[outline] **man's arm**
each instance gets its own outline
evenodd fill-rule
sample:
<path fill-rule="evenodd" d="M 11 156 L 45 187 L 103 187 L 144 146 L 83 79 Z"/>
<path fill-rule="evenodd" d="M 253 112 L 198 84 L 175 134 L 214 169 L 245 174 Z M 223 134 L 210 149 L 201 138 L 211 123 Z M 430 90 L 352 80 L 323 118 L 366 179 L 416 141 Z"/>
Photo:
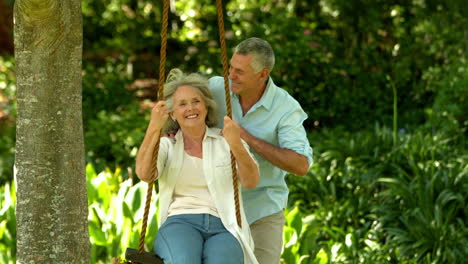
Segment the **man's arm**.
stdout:
<path fill-rule="evenodd" d="M 240 127 L 241 131 L 241 136 L 248 144 L 252 148 L 260 155 L 275 166 L 290 173 L 300 176 L 305 176 L 309 169 L 309 164 L 307 158 L 303 155 L 297 153 L 291 150 L 278 147 L 256 137 L 252 135 L 248 132 L 242 127 Z"/>

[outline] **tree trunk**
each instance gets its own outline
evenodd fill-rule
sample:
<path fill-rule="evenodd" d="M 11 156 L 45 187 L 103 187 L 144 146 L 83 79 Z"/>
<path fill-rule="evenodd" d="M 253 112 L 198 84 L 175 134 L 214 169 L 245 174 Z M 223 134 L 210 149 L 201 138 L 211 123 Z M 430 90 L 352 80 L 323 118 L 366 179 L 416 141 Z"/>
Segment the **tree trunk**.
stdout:
<path fill-rule="evenodd" d="M 81 0 L 16 0 L 14 8 L 15 23 L 14 28 L 15 51 L 17 74 L 17 104 L 18 108 L 16 152 L 15 168 L 18 187 L 17 196 L 17 263 L 89 263 L 89 237 L 87 223 L 87 201 L 82 118 L 81 76 L 82 34 Z"/>

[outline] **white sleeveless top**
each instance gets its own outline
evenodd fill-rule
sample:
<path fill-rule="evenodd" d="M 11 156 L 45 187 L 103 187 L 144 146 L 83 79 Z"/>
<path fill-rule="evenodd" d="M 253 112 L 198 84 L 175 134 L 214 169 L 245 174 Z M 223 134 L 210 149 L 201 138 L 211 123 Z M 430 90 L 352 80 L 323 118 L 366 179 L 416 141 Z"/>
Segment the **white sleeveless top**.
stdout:
<path fill-rule="evenodd" d="M 205 176 L 203 170 L 203 160 L 197 157 L 189 155 L 184 150 L 184 165 L 181 170 L 175 186 L 172 201 L 169 208 L 168 216 L 183 214 L 208 214 L 219 217 L 216 207 L 213 201 L 212 196 L 208 188 Z"/>

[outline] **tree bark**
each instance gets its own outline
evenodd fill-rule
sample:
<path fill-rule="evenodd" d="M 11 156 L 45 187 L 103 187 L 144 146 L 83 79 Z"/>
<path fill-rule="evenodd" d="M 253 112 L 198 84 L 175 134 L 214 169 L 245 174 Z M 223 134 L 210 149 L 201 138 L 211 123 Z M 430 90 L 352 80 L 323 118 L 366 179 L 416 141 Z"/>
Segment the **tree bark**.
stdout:
<path fill-rule="evenodd" d="M 17 181 L 17 263 L 89 263 L 89 238 L 87 222 L 88 217 L 82 119 L 81 75 L 82 35 L 81 0 L 16 0 L 14 8 L 15 23 L 14 29 L 15 52 L 17 72 L 17 104 L 18 108 L 15 174 Z"/>

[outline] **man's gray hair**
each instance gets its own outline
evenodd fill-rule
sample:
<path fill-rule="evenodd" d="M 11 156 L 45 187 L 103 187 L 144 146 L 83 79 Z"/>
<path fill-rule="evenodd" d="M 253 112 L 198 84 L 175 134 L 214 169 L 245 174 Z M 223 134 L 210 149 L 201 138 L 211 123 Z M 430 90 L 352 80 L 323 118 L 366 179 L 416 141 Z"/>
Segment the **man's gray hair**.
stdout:
<path fill-rule="evenodd" d="M 207 116 L 205 122 L 208 127 L 214 127 L 217 123 L 217 115 L 218 107 L 208 86 L 208 79 L 199 74 L 195 73 L 188 74 L 184 74 L 180 69 L 175 68 L 170 71 L 167 77 L 166 83 L 164 85 L 164 99 L 166 102 L 169 112 L 173 112 L 173 97 L 178 88 L 185 85 L 190 86 L 196 89 L 199 93 L 203 99 L 207 108 Z M 174 133 L 180 128 L 178 123 L 170 118 L 168 118 L 162 130 L 164 134 L 165 133 Z"/>
<path fill-rule="evenodd" d="M 274 66 L 275 62 L 275 56 L 272 48 L 270 44 L 266 41 L 262 39 L 253 37 L 245 40 L 241 42 L 235 47 L 234 52 L 241 55 L 252 55 L 253 59 L 251 63 L 252 69 L 253 67 L 255 74 L 266 68 L 271 72 Z"/>

